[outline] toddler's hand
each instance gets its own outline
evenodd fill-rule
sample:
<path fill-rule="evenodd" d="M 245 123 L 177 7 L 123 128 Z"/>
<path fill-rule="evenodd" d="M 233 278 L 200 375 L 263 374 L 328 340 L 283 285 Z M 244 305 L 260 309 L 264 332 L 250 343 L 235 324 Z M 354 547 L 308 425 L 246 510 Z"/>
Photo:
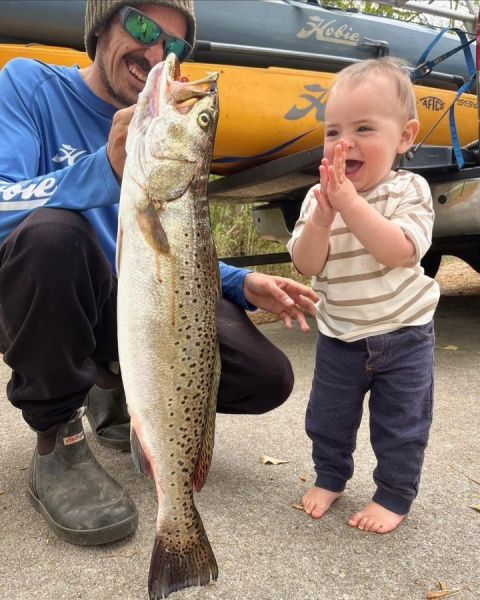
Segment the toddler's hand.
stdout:
<path fill-rule="evenodd" d="M 334 154 L 333 165 L 329 164 L 327 159 L 323 159 L 322 163 L 324 164 L 328 174 L 328 180 L 327 193 L 329 201 L 333 208 L 341 212 L 343 208 L 358 196 L 353 183 L 347 178 L 345 173 L 346 163 L 346 153 L 351 144 L 342 138 L 335 148 Z"/>
<path fill-rule="evenodd" d="M 314 211 L 312 217 L 317 225 L 324 227 L 329 227 L 332 223 L 335 217 L 336 211 L 329 202 L 326 191 L 328 186 L 328 175 L 327 171 L 328 161 L 324 158 L 319 168 L 320 176 L 320 186 L 316 186 L 313 190 L 317 203 Z M 324 165 L 326 160 L 327 166 Z"/>

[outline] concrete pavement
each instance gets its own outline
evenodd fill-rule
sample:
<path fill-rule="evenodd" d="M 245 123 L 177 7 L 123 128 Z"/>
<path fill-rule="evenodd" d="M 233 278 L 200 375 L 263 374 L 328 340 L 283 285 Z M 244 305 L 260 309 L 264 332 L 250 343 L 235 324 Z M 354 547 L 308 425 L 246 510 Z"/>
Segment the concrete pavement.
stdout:
<path fill-rule="evenodd" d="M 469 587 L 455 597 L 461 600 L 480 599 L 480 514 L 469 507 L 480 502 L 480 296 L 443 297 L 437 313 L 437 361 L 435 415 L 419 496 L 408 519 L 395 533 L 384 536 L 364 533 L 346 526 L 348 516 L 368 502 L 374 489 L 371 475 L 375 462 L 368 440 L 368 414 L 364 418 L 358 440 L 355 475 L 344 495 L 320 522 L 291 507 L 312 482 L 310 447 L 303 424 L 313 367 L 315 336 L 285 331 L 279 322 L 261 326 L 263 331 L 290 356 L 296 375 L 296 385 L 289 402 L 270 414 L 252 417 L 218 415 L 215 451 L 209 480 L 196 500 L 219 565 L 218 583 L 202 588 L 193 588 L 170 596 L 174 600 L 421 600 L 442 580 L 451 588 Z M 155 528 L 156 494 L 150 481 L 135 473 L 130 455 L 100 448 L 88 433 L 91 445 L 100 462 L 128 489 L 138 506 L 140 518 L 138 533 L 128 540 L 103 547 L 86 548 L 71 546 L 57 539 L 26 500 L 25 479 L 35 436 L 25 425 L 19 412 L 8 403 L 3 392 L 9 371 L 2 366 L 0 373 L 0 600 L 113 600 L 146 600 L 147 578 Z M 259 459 L 266 455 L 290 461 L 286 465 L 263 465 Z"/>

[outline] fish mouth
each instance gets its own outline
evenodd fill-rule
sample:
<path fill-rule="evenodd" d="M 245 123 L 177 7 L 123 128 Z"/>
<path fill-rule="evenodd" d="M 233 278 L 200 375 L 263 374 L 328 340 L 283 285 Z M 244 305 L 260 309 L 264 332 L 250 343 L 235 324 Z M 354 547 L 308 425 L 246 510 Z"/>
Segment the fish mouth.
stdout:
<path fill-rule="evenodd" d="M 189 81 L 187 77 L 182 77 L 180 64 L 177 58 L 174 54 L 169 54 L 164 63 L 163 73 L 166 85 L 171 102 L 179 112 L 188 113 L 198 100 L 207 96 L 214 96 L 217 92 L 217 82 L 219 75 L 217 72 L 208 73 L 206 77 L 193 81 Z"/>

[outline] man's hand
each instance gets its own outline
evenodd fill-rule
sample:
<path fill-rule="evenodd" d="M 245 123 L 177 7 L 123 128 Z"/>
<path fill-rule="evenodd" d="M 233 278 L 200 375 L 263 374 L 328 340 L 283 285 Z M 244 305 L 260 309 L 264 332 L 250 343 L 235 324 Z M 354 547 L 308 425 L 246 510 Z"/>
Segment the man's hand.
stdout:
<path fill-rule="evenodd" d="M 306 333 L 310 330 L 304 314 L 303 310 L 315 317 L 315 303 L 320 299 L 315 292 L 309 287 L 301 284 L 291 279 L 252 272 L 245 277 L 244 286 L 244 293 L 248 302 L 257 307 L 280 316 L 287 329 L 292 329 L 292 321 L 296 319 L 302 331 Z"/>
<path fill-rule="evenodd" d="M 123 176 L 123 172 L 126 158 L 126 154 L 125 145 L 128 131 L 128 127 L 133 115 L 136 105 L 131 106 L 123 109 L 119 109 L 115 114 L 113 118 L 112 125 L 109 135 L 107 149 L 107 155 L 111 166 L 117 178 L 120 182 Z"/>

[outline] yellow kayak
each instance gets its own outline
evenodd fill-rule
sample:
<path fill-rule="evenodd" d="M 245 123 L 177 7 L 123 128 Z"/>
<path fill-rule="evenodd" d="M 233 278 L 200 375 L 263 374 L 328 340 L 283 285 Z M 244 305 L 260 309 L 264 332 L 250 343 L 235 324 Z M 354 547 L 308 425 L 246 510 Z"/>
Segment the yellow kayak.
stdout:
<path fill-rule="evenodd" d="M 331 73 L 310 71 L 276 67 L 262 68 L 196 63 L 184 63 L 181 73 L 191 79 L 197 79 L 212 71 L 219 71 L 220 117 L 215 144 L 211 172 L 219 174 L 228 174 L 287 155 L 321 146 L 323 139 L 323 123 L 326 95 L 335 75 Z M 421 127 L 418 142 L 445 115 L 425 143 L 431 145 L 451 145 L 450 127 L 447 112 L 455 97 L 455 91 L 416 85 L 415 90 Z M 0 44 L 0 67 L 10 59 L 21 56 L 33 58 L 54 64 L 87 66 L 90 61 L 84 52 L 58 47 L 36 45 Z M 455 111 L 455 117 L 460 143 L 464 145 L 477 139 L 478 128 L 477 111 L 477 97 L 471 94 L 464 94 L 459 98 Z"/>

